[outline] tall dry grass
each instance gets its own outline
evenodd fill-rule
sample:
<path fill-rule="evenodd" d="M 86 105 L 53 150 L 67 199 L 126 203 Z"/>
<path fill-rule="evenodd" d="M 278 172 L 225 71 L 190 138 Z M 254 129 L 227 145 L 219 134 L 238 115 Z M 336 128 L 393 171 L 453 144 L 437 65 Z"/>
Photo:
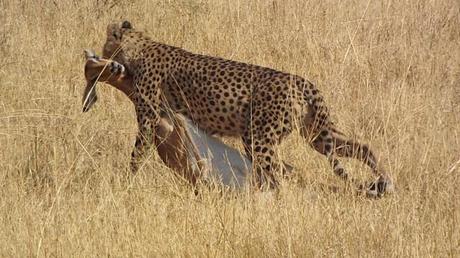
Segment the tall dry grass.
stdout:
<path fill-rule="evenodd" d="M 423 1 L 291 0 L 286 1 L 174 0 L 151 1 L 0 0 L 0 257 L 49 256 L 77 257 L 92 256 L 307 256 L 417 256 L 452 257 L 460 255 L 460 137 L 460 17 L 458 0 Z M 129 18 L 138 29 L 147 30 L 154 39 L 194 51 L 262 65 L 296 73 L 314 81 L 322 91 L 339 126 L 350 135 L 370 143 L 380 154 L 385 165 L 395 178 L 397 193 L 376 201 L 358 197 L 346 190 L 335 193 L 325 190 L 324 185 L 344 186 L 332 173 L 326 160 L 306 146 L 298 135 L 288 138 L 281 148 L 282 156 L 297 168 L 297 179 L 282 184 L 279 194 L 228 193 L 220 194 L 214 190 L 204 190 L 198 198 L 154 156 L 133 180 L 127 180 L 129 157 L 136 129 L 134 111 L 128 99 L 109 87 L 99 84 L 100 101 L 90 113 L 81 114 L 81 96 L 84 85 L 82 50 L 89 47 L 99 51 L 105 39 L 105 27 L 110 22 Z M 369 171 L 355 161 L 345 161 L 346 166 L 354 176 L 363 180 L 370 177 Z M 239 140 L 226 139 L 229 143 L 239 145 Z"/>

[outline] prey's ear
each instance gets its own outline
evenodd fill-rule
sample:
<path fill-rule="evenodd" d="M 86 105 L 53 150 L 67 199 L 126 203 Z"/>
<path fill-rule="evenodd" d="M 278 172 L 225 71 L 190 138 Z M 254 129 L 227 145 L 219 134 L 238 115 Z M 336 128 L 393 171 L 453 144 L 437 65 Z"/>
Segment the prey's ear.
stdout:
<path fill-rule="evenodd" d="M 101 61 L 100 57 L 95 54 L 94 50 L 89 49 L 85 49 L 84 51 L 84 55 L 86 60 L 84 71 L 85 77 L 87 81 L 97 79 L 95 78 L 99 77 L 101 72 L 105 66 L 105 63 L 101 62 Z"/>
<path fill-rule="evenodd" d="M 95 54 L 94 50 L 90 49 L 85 49 L 84 52 L 86 60 L 90 59 L 94 59 L 98 60 L 100 58 Z"/>

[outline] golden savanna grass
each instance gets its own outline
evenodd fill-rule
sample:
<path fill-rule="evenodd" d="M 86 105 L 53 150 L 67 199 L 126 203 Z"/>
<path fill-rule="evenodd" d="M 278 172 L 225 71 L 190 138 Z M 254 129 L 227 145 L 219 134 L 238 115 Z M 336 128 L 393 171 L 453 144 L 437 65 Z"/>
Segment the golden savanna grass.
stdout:
<path fill-rule="evenodd" d="M 460 24 L 459 3 L 455 0 L 424 1 L 294 0 L 279 1 L 205 0 L 118 1 L 66 0 L 0 0 L 0 257 L 51 256 L 72 257 L 113 256 L 234 256 L 241 257 L 276 256 L 385 256 L 399 257 L 428 256 L 435 257 L 460 256 Z M 267 66 L 301 75 L 315 82 L 321 90 L 337 124 L 349 135 L 371 144 L 395 179 L 397 193 L 378 200 L 371 200 L 353 194 L 332 172 L 325 158 L 315 152 L 295 133 L 279 148 L 283 158 L 297 168 L 294 180 L 283 182 L 278 194 L 236 193 L 220 193 L 216 190 L 203 190 L 198 196 L 161 163 L 155 153 L 135 178 L 127 179 L 129 158 L 136 131 L 134 110 L 128 98 L 104 84 L 98 84 L 99 101 L 90 112 L 82 114 L 81 96 L 85 83 L 83 75 L 83 48 L 93 48 L 100 53 L 108 23 L 128 19 L 139 29 L 148 31 L 155 40 L 197 52 Z M 344 164 L 357 179 L 370 180 L 369 170 L 356 161 L 345 160 Z M 240 139 L 225 139 L 227 143 L 240 147 Z M 340 187 L 338 193 L 329 191 L 327 185 Z"/>

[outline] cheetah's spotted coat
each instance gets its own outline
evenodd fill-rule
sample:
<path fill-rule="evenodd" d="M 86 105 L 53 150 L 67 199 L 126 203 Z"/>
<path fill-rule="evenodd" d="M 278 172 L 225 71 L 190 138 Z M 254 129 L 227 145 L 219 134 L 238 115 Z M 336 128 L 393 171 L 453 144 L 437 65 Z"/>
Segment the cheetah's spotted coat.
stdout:
<path fill-rule="evenodd" d="M 155 42 L 142 32 L 135 30 L 127 20 L 121 24 L 110 24 L 107 29 L 107 39 L 103 49 L 103 57 L 113 59 L 125 65 L 134 82 L 135 90 L 133 98 L 135 103 L 139 129 L 132 157 L 131 167 L 133 171 L 137 170 L 140 159 L 148 146 L 147 142 L 159 120 L 160 107 L 167 106 L 191 119 L 208 133 L 231 136 L 241 136 L 248 156 L 252 158 L 254 166 L 254 183 L 269 182 L 269 185 L 276 185 L 276 179 L 273 172 L 283 168 L 275 153 L 275 149 L 284 138 L 291 133 L 294 125 L 299 125 L 302 135 L 314 149 L 326 156 L 336 174 L 344 179 L 349 177 L 336 157 L 355 157 L 366 163 L 379 178 L 370 187 L 369 192 L 375 195 L 380 195 L 393 187 L 390 177 L 377 163 L 377 159 L 368 146 L 348 139 L 336 129 L 329 117 L 329 112 L 317 88 L 310 82 L 299 76 L 255 65 L 210 56 L 195 54 L 179 48 Z"/>

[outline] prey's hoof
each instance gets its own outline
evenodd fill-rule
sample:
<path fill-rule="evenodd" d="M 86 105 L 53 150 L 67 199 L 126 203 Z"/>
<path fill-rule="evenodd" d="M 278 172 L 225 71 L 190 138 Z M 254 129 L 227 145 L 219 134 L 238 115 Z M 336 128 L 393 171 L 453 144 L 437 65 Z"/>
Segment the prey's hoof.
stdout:
<path fill-rule="evenodd" d="M 112 61 L 110 64 L 110 71 L 111 73 L 116 75 L 121 74 L 125 72 L 125 68 L 124 65 L 121 64 L 115 61 Z"/>

